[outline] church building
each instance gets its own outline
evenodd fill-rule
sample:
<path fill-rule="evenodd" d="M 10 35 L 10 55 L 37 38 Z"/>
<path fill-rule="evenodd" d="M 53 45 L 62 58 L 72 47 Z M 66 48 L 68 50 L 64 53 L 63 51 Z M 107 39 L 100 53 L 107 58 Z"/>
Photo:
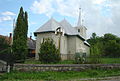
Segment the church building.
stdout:
<path fill-rule="evenodd" d="M 87 55 L 85 56 L 89 56 L 90 50 L 90 46 L 88 42 L 87 44 L 86 37 L 86 32 L 87 28 L 85 26 L 81 25 L 81 11 L 79 14 L 78 23 L 76 27 L 74 27 L 65 19 L 64 19 L 60 22 L 58 22 L 54 19 L 52 18 L 49 20 L 38 29 L 34 32 L 34 34 L 36 37 L 36 52 L 35 59 L 37 60 L 39 59 L 39 55 L 38 55 L 40 47 L 40 45 L 43 41 L 43 39 L 47 38 L 51 38 L 53 39 L 56 46 L 56 47 L 60 49 L 61 59 L 64 60 L 70 60 L 74 59 L 75 53 L 83 53 Z"/>

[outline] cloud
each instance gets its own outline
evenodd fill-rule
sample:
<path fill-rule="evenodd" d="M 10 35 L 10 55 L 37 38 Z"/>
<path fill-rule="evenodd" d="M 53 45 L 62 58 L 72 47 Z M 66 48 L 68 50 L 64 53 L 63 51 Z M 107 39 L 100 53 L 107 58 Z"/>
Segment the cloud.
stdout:
<path fill-rule="evenodd" d="M 7 21 L 13 20 L 12 19 L 12 17 L 10 16 L 3 16 L 5 17 L 0 17 L 0 22 Z"/>
<path fill-rule="evenodd" d="M 56 12 L 57 12 L 62 15 L 65 16 L 69 16 L 75 18 L 78 16 L 78 12 L 79 8 L 78 10 L 79 6 L 79 1 L 75 0 L 77 1 L 71 0 L 65 0 L 67 1 L 61 0 L 56 0 L 57 7 Z"/>
<path fill-rule="evenodd" d="M 112 33 L 117 35 L 120 36 L 119 31 L 120 33 L 120 26 L 119 28 L 120 24 L 119 22 L 120 20 L 120 0 L 48 0 L 50 1 L 46 0 L 35 0 L 30 9 L 31 9 L 32 12 L 39 14 L 46 14 L 44 15 L 51 17 L 54 13 L 58 13 L 57 14 L 67 17 L 65 16 L 71 17 L 77 20 L 75 21 L 77 22 L 79 6 L 81 6 L 82 10 L 82 17 L 84 20 L 84 25 L 87 26 L 88 32 L 89 37 L 91 34 L 91 33 L 95 32 L 99 35 L 103 35 L 105 33 L 112 32 Z"/>
<path fill-rule="evenodd" d="M 105 2 L 107 0 L 92 0 L 93 4 L 101 4 Z"/>
<path fill-rule="evenodd" d="M 37 0 L 35 1 L 34 2 L 32 5 L 30 9 L 35 13 L 40 14 L 45 14 L 45 15 L 50 17 L 54 12 L 54 8 L 52 6 L 52 0 L 47 1 L 49 0 Z"/>
<path fill-rule="evenodd" d="M 7 16 L 6 15 L 12 16 L 17 15 L 15 13 L 8 11 L 4 12 L 0 14 Z"/>
<path fill-rule="evenodd" d="M 12 19 L 12 17 L 16 15 L 15 13 L 8 11 L 4 12 L 1 13 L 0 22 L 7 21 L 13 20 Z"/>

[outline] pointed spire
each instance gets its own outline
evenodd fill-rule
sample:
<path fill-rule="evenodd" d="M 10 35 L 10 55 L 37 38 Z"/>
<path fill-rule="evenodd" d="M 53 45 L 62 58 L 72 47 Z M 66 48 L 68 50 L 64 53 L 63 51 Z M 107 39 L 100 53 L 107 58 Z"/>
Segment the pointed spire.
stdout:
<path fill-rule="evenodd" d="M 84 19 L 82 19 L 81 24 L 82 25 L 84 25 Z"/>
<path fill-rule="evenodd" d="M 81 8 L 79 8 L 79 16 L 77 26 L 81 26 Z"/>

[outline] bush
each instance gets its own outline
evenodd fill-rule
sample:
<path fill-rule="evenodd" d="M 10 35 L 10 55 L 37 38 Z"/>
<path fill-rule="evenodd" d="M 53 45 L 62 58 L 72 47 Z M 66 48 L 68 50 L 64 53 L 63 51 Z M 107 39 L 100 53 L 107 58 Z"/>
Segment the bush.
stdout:
<path fill-rule="evenodd" d="M 46 41 L 45 39 L 41 45 L 39 55 L 39 60 L 43 63 L 55 63 L 60 61 L 60 54 L 59 49 L 57 49 L 52 39 L 47 38 Z"/>
<path fill-rule="evenodd" d="M 4 50 L 0 51 L 0 60 L 6 61 L 7 63 L 11 65 L 12 64 L 14 63 L 14 58 L 12 53 L 11 52 L 11 48 L 10 47 Z"/>
<path fill-rule="evenodd" d="M 0 52 L 3 50 L 7 49 L 9 46 L 9 44 L 5 37 L 0 37 Z"/>
<path fill-rule="evenodd" d="M 85 53 L 75 53 L 75 62 L 76 64 L 85 63 L 86 62 L 86 58 Z"/>
<path fill-rule="evenodd" d="M 92 45 L 92 47 L 90 49 L 90 60 L 89 58 L 88 63 L 93 63 L 98 64 L 96 63 L 101 63 L 101 56 L 100 51 L 97 45 L 96 43 L 96 45 Z"/>
<path fill-rule="evenodd" d="M 96 55 L 91 55 L 88 61 L 88 63 L 93 64 L 101 63 L 101 57 Z"/>

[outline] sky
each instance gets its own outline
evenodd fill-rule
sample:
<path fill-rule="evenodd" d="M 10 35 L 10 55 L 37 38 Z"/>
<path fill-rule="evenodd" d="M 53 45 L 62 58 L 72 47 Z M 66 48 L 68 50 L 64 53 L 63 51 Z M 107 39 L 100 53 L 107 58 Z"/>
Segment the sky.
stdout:
<path fill-rule="evenodd" d="M 59 22 L 65 18 L 74 28 L 77 24 L 78 19 L 79 15 L 79 6 L 82 10 L 82 21 L 83 19 L 82 25 L 86 26 L 87 30 L 87 37 L 89 38 L 94 31 L 98 36 L 102 36 L 106 33 L 111 33 L 116 35 L 120 37 L 120 0 L 0 0 L 0 35 L 2 35 L 9 36 L 9 32 L 10 34 L 13 30 L 13 20 L 18 18 L 17 17 L 19 12 L 19 10 L 21 6 L 25 9 L 23 10 L 28 12 L 28 19 L 29 25 L 28 36 L 32 35 L 33 39 L 34 37 L 34 32 L 46 22 L 52 17 L 53 18 Z"/>

